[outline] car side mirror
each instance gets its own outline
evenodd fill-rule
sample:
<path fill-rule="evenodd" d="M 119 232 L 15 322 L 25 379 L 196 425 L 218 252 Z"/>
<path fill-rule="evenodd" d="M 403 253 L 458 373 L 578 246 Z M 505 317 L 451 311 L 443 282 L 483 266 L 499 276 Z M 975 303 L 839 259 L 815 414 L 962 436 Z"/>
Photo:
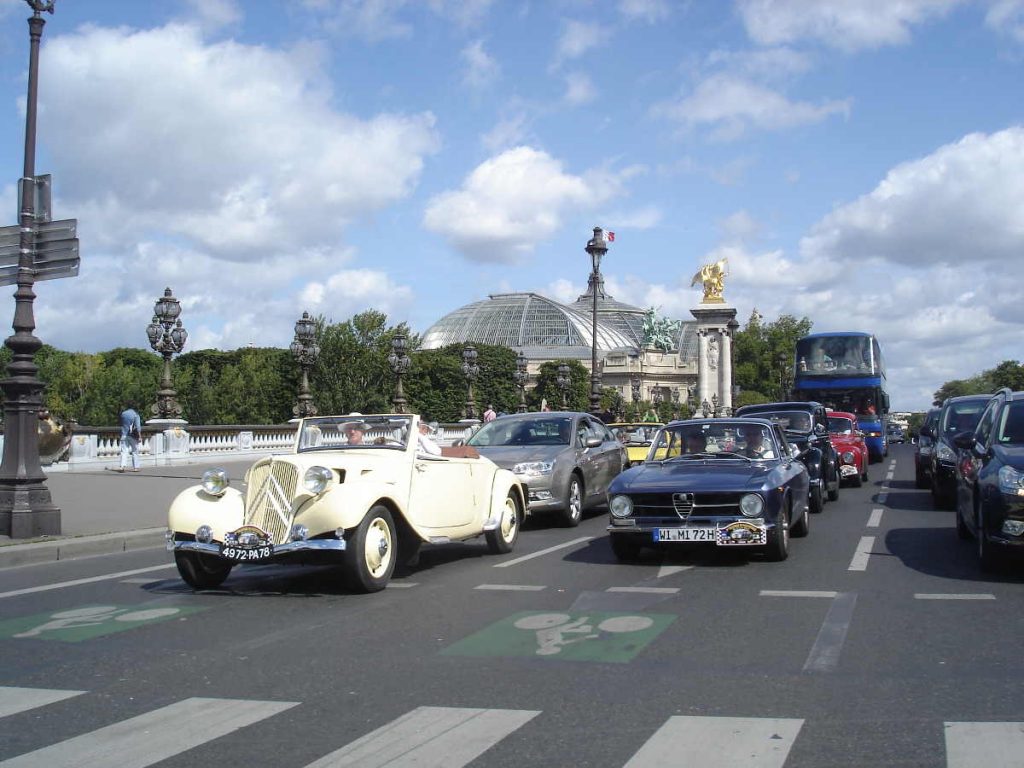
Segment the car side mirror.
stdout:
<path fill-rule="evenodd" d="M 791 458 L 795 459 L 799 458 L 801 452 L 798 446 L 790 444 L 789 447 L 789 453 Z"/>
<path fill-rule="evenodd" d="M 972 431 L 964 431 L 955 434 L 952 439 L 953 444 L 958 448 L 965 450 L 968 450 L 974 447 L 975 443 L 974 434 Z"/>
<path fill-rule="evenodd" d="M 820 423 L 816 423 L 813 430 L 815 434 L 820 436 L 827 434 L 827 429 L 824 425 Z"/>
<path fill-rule="evenodd" d="M 928 437 L 930 438 L 934 436 L 933 429 L 929 426 L 925 425 L 920 428 L 919 433 L 922 436 Z"/>
<path fill-rule="evenodd" d="M 600 447 L 603 441 L 597 437 L 589 437 L 584 440 L 584 446 L 587 448 L 593 448 Z"/>

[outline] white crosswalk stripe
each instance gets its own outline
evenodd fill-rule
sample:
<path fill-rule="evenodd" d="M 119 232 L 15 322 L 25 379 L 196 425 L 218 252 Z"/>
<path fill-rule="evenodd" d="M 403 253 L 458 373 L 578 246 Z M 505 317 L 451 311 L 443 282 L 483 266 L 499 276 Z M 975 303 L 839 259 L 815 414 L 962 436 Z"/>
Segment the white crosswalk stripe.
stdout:
<path fill-rule="evenodd" d="M 294 702 L 253 701 L 205 698 L 191 698 L 47 747 L 15 757 L 0 763 L 1 768 L 107 768 L 115 765 L 121 768 L 143 768 L 281 712 L 298 704 Z"/>
<path fill-rule="evenodd" d="M 43 706 L 83 694 L 85 691 L 46 689 L 37 689 L 14 687 L 0 687 L 0 717 L 4 717 L 24 711 Z"/>
<path fill-rule="evenodd" d="M 403 768 L 461 768 L 540 713 L 536 711 L 462 708 L 420 707 L 348 745 L 310 764 L 307 768 L 334 768 L 344 766 Z"/>
<path fill-rule="evenodd" d="M 0 768 L 109 768 L 145 768 L 298 706 L 297 702 L 202 698 L 190 698 L 83 734 L 64 741 L 0 761 Z M 541 714 L 540 710 L 438 707 L 420 706 L 311 763 L 305 768 L 463 768 Z M 783 768 L 806 720 L 796 718 L 671 716 L 638 748 L 623 768 L 653 768 L 668 765 L 684 765 L 688 768 Z M 1021 768 L 1024 764 L 1024 722 L 944 722 L 944 742 L 947 768 Z M 0 719 L 82 696 L 86 691 L 0 686 Z"/>
<path fill-rule="evenodd" d="M 668 765 L 685 765 L 689 768 L 781 768 L 804 722 L 800 719 L 747 718 L 722 717 L 673 716 L 646 742 L 627 764 L 626 768 L 655 768 Z"/>

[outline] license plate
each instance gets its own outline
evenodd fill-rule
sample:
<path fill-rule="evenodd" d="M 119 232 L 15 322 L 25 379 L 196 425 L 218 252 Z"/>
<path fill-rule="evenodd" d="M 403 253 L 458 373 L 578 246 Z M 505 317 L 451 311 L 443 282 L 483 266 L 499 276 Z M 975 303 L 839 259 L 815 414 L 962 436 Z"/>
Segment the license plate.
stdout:
<path fill-rule="evenodd" d="M 844 477 L 851 476 L 859 474 L 857 467 L 852 465 L 842 465 L 840 468 L 841 475 Z"/>
<path fill-rule="evenodd" d="M 689 527 L 685 528 L 673 528 L 655 529 L 653 533 L 654 541 L 659 542 L 715 542 L 716 538 L 716 529 L 712 527 Z"/>
<path fill-rule="evenodd" d="M 231 545 L 222 546 L 220 553 L 223 558 L 241 562 L 257 561 L 270 558 L 273 554 L 273 546 L 269 544 L 253 547 L 229 546 Z"/>

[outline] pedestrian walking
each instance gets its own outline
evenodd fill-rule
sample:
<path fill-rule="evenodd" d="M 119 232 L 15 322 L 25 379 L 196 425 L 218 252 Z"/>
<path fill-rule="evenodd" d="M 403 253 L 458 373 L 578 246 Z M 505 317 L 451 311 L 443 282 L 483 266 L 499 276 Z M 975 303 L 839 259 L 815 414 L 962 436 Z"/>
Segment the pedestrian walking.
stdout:
<path fill-rule="evenodd" d="M 135 472 L 139 471 L 139 447 L 141 439 L 141 420 L 139 414 L 130 404 L 126 404 L 120 415 L 121 438 L 120 443 L 120 465 L 118 471 L 123 472 L 128 468 L 129 456 L 131 461 L 130 471 Z"/>
<path fill-rule="evenodd" d="M 497 417 L 493 404 L 489 404 L 487 408 L 483 414 L 483 422 L 487 423 L 493 420 Z"/>

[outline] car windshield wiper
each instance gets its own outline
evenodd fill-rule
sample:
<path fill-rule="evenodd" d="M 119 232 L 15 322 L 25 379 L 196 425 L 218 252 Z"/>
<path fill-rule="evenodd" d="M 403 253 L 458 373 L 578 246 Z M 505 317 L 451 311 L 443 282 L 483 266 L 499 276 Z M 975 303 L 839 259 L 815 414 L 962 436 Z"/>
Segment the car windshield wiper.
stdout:
<path fill-rule="evenodd" d="M 682 460 L 701 459 L 706 459 L 716 454 L 706 452 L 699 453 L 688 453 L 666 458 L 661 460 L 664 463 Z"/>
<path fill-rule="evenodd" d="M 722 451 L 708 455 L 718 457 L 737 458 L 741 458 L 746 460 L 749 462 L 753 461 L 753 459 L 743 454 L 729 451 Z"/>

